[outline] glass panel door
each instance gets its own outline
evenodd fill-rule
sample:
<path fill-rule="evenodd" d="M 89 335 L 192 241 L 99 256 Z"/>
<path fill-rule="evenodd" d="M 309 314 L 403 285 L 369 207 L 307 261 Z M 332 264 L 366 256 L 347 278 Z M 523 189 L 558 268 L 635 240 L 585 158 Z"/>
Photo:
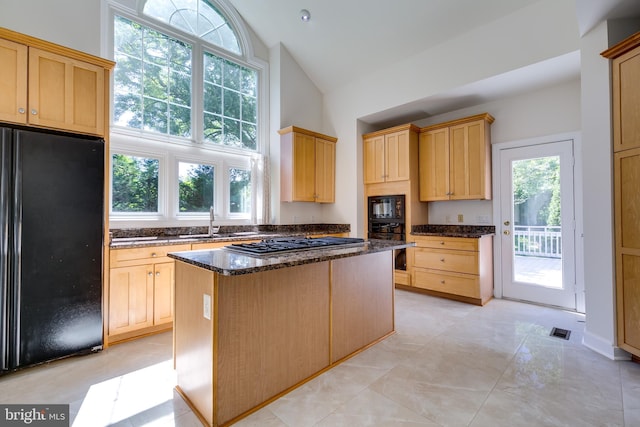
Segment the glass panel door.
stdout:
<path fill-rule="evenodd" d="M 500 150 L 502 184 L 501 219 L 503 297 L 511 298 L 567 308 L 576 310 L 575 288 L 573 167 L 573 145 L 571 140 L 551 143 Z"/>

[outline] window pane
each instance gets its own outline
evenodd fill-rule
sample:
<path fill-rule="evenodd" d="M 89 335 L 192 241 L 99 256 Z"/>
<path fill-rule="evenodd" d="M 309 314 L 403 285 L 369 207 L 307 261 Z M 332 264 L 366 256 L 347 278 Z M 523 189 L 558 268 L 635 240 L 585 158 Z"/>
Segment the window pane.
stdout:
<path fill-rule="evenodd" d="M 230 200 L 229 211 L 232 213 L 245 213 L 247 214 L 251 212 L 251 174 L 249 170 L 234 168 L 229 168 L 230 194 Z"/>
<path fill-rule="evenodd" d="M 116 17 L 115 25 L 114 55 L 117 62 L 114 74 L 114 124 L 139 129 L 178 136 L 187 137 L 191 136 L 191 80 L 192 70 L 191 57 L 192 47 L 185 43 L 171 38 L 161 33 L 120 17 Z M 175 109 L 167 101 L 178 105 Z"/>
<path fill-rule="evenodd" d="M 112 212 L 158 212 L 158 179 L 159 159 L 137 157 L 121 154 L 113 154 L 112 159 Z"/>
<path fill-rule="evenodd" d="M 204 76 L 204 137 L 205 141 L 251 150 L 257 150 L 257 100 L 255 95 L 257 86 L 257 72 L 217 57 L 210 53 L 204 52 L 203 59 L 205 65 Z M 215 119 L 210 113 L 215 114 Z"/>
<path fill-rule="evenodd" d="M 144 8 L 144 13 L 186 32 L 193 34 L 218 46 L 237 54 L 241 53 L 237 37 L 224 16 L 220 11 L 206 0 L 176 0 L 169 2 L 165 0 L 146 0 Z"/>
<path fill-rule="evenodd" d="M 214 167 L 210 165 L 181 162 L 179 162 L 179 208 L 180 212 L 208 212 L 210 207 L 214 205 Z"/>

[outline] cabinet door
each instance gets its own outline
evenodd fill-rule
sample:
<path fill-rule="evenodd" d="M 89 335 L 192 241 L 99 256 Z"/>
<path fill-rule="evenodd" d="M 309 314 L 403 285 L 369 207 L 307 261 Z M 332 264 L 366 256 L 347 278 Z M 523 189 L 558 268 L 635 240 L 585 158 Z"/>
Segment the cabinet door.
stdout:
<path fill-rule="evenodd" d="M 379 183 L 385 182 L 385 139 L 383 134 L 372 138 L 368 138 L 363 141 L 364 145 L 363 150 L 364 176 L 364 184 Z"/>
<path fill-rule="evenodd" d="M 315 168 L 316 174 L 315 179 L 316 197 L 315 201 L 322 203 L 335 203 L 335 144 L 334 142 L 316 138 L 316 148 L 315 155 L 316 161 Z"/>
<path fill-rule="evenodd" d="M 153 264 L 128 267 L 111 268 L 110 272 L 109 303 L 109 336 L 139 329 L 153 325 Z"/>
<path fill-rule="evenodd" d="M 293 180 L 292 185 L 293 197 L 293 201 L 314 201 L 315 187 L 315 156 L 316 152 L 315 145 L 315 137 L 308 135 L 295 132 L 293 146 Z"/>
<path fill-rule="evenodd" d="M 0 121 L 5 121 L 24 124 L 27 122 L 27 67 L 28 51 L 27 46 L 5 40 L 0 39 L 0 78 Z"/>
<path fill-rule="evenodd" d="M 618 344 L 624 349 L 636 355 L 640 355 L 640 299 L 640 193 L 637 186 L 640 181 L 640 148 L 615 153 L 614 159 L 614 190 L 616 237 L 616 283 Z"/>
<path fill-rule="evenodd" d="M 449 200 L 449 128 L 442 128 L 426 132 L 420 134 L 419 147 L 419 156 L 420 196 L 420 201 L 428 201 Z"/>
<path fill-rule="evenodd" d="M 612 61 L 613 107 L 614 151 L 619 151 L 631 148 L 640 147 L 640 120 L 638 120 L 640 113 L 640 71 L 640 47 L 629 52 Z"/>
<path fill-rule="evenodd" d="M 455 126 L 450 129 L 450 186 L 449 190 L 451 200 L 470 199 L 485 199 L 489 197 L 486 192 L 485 177 L 487 158 L 487 143 L 484 130 L 485 123 L 482 119 L 474 122 Z"/>
<path fill-rule="evenodd" d="M 410 150 L 409 131 L 402 131 L 390 134 L 385 136 L 385 143 L 386 177 L 385 181 L 402 181 L 410 179 Z"/>
<path fill-rule="evenodd" d="M 98 135 L 104 135 L 104 68 L 34 48 L 29 48 L 29 123 L 40 126 Z"/>
<path fill-rule="evenodd" d="M 173 310 L 174 270 L 174 261 L 167 263 L 154 264 L 154 325 L 169 323 L 173 321 Z"/>

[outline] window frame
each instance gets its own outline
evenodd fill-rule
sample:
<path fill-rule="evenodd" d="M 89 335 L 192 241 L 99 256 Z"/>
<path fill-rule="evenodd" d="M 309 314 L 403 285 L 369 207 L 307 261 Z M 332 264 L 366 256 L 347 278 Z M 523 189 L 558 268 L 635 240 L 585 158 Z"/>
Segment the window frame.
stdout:
<path fill-rule="evenodd" d="M 243 55 L 236 55 L 215 45 L 207 43 L 192 34 L 183 33 L 175 28 L 142 14 L 143 1 L 137 1 L 137 11 L 123 5 L 128 0 L 106 0 L 104 21 L 108 31 L 103 32 L 106 36 L 103 45 L 108 57 L 114 58 L 114 21 L 116 15 L 148 27 L 192 46 L 192 101 L 191 112 L 192 132 L 190 138 L 181 137 L 112 125 L 109 160 L 114 153 L 160 158 L 158 213 L 116 213 L 112 211 L 111 196 L 109 197 L 110 227 L 191 226 L 206 224 L 209 218 L 208 213 L 179 213 L 178 162 L 183 161 L 213 165 L 215 169 L 214 182 L 214 209 L 218 223 L 235 224 L 245 224 L 263 221 L 258 206 L 270 203 L 264 197 L 263 185 L 264 179 L 255 166 L 268 151 L 268 63 L 253 56 L 252 46 L 248 41 L 248 33 L 239 17 L 223 0 L 210 0 L 224 15 L 236 33 Z M 204 51 L 257 71 L 257 120 L 256 151 L 245 150 L 219 144 L 205 142 L 203 136 L 203 87 L 203 73 Z M 229 208 L 230 186 L 228 170 L 229 165 L 251 171 L 251 212 L 247 214 L 231 214 Z M 113 94 L 112 90 L 111 115 L 113 121 Z M 111 84 L 113 88 L 113 74 Z"/>

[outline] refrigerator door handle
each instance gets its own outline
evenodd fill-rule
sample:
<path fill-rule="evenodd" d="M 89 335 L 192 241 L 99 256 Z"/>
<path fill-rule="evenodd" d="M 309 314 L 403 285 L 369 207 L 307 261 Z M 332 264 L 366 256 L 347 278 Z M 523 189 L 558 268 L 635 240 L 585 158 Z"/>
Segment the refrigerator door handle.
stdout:
<path fill-rule="evenodd" d="M 12 138 L 12 130 L 5 128 L 0 128 L 0 226 L 1 230 L 0 237 L 0 372 L 9 369 L 9 291 L 9 277 L 10 273 L 9 264 L 9 243 L 11 239 L 9 235 L 10 196 L 11 192 L 10 184 L 11 180 L 12 160 L 11 144 Z"/>

